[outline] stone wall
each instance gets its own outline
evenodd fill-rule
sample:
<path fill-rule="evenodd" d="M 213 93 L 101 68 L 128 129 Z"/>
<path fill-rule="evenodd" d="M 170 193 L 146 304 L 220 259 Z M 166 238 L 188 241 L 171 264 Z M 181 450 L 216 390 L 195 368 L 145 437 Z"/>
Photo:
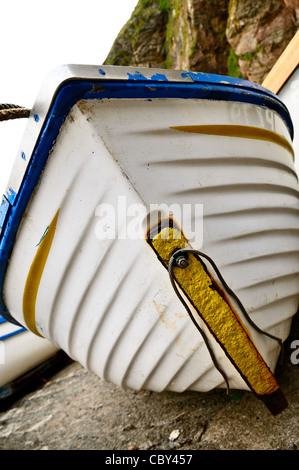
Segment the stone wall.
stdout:
<path fill-rule="evenodd" d="M 240 77 L 261 83 L 296 32 L 299 24 L 299 0 L 220 0 L 139 0 L 131 17 L 119 33 L 105 62 L 106 64 L 157 67 L 191 70 Z"/>

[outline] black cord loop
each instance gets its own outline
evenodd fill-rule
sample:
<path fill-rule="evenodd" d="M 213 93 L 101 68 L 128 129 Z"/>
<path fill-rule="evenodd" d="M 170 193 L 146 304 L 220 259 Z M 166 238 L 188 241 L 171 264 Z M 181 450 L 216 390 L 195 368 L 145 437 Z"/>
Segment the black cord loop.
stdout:
<path fill-rule="evenodd" d="M 186 256 L 186 254 L 191 253 L 197 256 L 207 259 L 212 266 L 223 286 L 229 295 L 234 298 L 243 314 L 246 319 L 253 328 L 260 333 L 265 335 L 279 342 L 279 343 L 283 352 L 283 343 L 281 339 L 259 328 L 252 320 L 238 297 L 227 284 L 224 279 L 214 261 L 207 255 L 197 250 L 185 248 L 187 249 L 179 249 L 173 253 L 169 261 L 168 270 L 171 283 L 178 297 L 186 309 L 192 321 L 200 333 L 207 347 L 214 365 L 216 369 L 220 372 L 224 379 L 227 387 L 227 394 L 230 394 L 229 382 L 225 373 L 218 364 L 215 356 L 212 350 L 206 335 L 195 319 L 189 306 L 177 288 L 173 274 L 173 268 L 176 264 L 176 260 L 181 256 Z"/>

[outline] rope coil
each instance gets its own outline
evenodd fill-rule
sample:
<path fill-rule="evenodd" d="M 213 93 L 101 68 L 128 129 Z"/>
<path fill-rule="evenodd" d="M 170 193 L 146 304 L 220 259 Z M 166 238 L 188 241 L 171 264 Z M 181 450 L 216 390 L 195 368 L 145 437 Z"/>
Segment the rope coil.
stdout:
<path fill-rule="evenodd" d="M 190 307 L 180 292 L 178 287 L 177 287 L 173 273 L 173 267 L 176 266 L 176 258 L 180 255 L 188 255 L 188 253 L 194 254 L 197 257 L 203 257 L 210 263 L 226 291 L 237 303 L 244 316 L 250 325 L 259 333 L 269 337 L 278 342 L 281 348 L 282 357 L 284 352 L 282 339 L 267 332 L 258 327 L 252 320 L 238 297 L 227 284 L 215 263 L 209 256 L 202 252 L 192 249 L 185 248 L 178 250 L 171 256 L 168 267 L 169 279 L 176 294 L 184 306 L 192 321 L 200 333 L 210 354 L 210 356 L 215 367 L 222 376 L 226 384 L 227 395 L 230 395 L 230 389 L 228 377 L 224 371 L 219 365 L 208 339 L 203 329 L 199 325 L 194 317 Z"/>

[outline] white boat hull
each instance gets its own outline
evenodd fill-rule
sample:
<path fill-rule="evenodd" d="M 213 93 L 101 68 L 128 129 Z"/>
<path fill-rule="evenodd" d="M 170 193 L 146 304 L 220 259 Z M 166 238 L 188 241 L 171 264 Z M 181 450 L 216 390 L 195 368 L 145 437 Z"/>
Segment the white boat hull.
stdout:
<path fill-rule="evenodd" d="M 184 204 L 198 204 L 198 212 L 193 221 L 197 229 L 195 235 L 189 227 L 181 227 L 193 248 L 203 251 L 214 260 L 228 284 L 242 301 L 253 322 L 266 331 L 284 340 L 288 337 L 292 319 L 298 308 L 299 280 L 299 218 L 298 183 L 294 164 L 289 131 L 284 120 L 275 110 L 249 102 L 176 97 L 116 98 L 112 96 L 106 99 L 79 100 L 71 109 L 61 127 L 39 179 L 38 190 L 34 192 L 22 221 L 6 272 L 3 293 L 7 310 L 22 325 L 27 325 L 24 307 L 28 278 L 41 241 L 55 221 L 55 232 L 35 294 L 34 304 L 35 326 L 38 333 L 101 378 L 124 387 L 157 391 L 169 390 L 180 392 L 187 390 L 205 391 L 225 386 L 223 378 L 215 367 L 205 344 L 171 286 L 167 270 L 163 267 L 146 241 L 148 227 L 145 216 L 142 226 L 142 236 L 128 236 L 130 216 L 124 211 L 142 206 L 150 214 L 155 204 L 165 204 L 168 209 L 174 202 L 183 210 Z M 250 335 L 270 369 L 274 371 L 280 351 L 279 343 L 247 326 Z M 228 377 L 231 388 L 248 390 L 248 386 L 217 343 L 210 338 L 215 355 Z M 252 128 L 253 137 L 199 133 L 195 126 L 230 126 L 236 128 L 241 125 Z M 117 226 L 105 222 L 111 237 L 102 237 L 103 209 L 118 208 Z M 254 137 L 255 128 L 279 135 L 282 141 Z M 38 102 L 33 110 L 40 116 Z M 163 215 L 169 217 L 167 208 Z"/>

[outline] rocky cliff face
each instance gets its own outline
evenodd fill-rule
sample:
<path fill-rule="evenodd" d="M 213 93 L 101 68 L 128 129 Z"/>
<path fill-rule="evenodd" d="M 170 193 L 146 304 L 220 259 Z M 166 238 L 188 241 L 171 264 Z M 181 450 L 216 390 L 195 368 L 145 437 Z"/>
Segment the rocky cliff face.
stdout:
<path fill-rule="evenodd" d="M 116 65 L 129 65 L 153 67 L 166 67 L 166 52 L 165 48 L 166 40 L 166 32 L 169 14 L 167 9 L 162 8 L 159 0 L 139 0 L 139 1 L 130 19 L 120 32 L 107 58 L 105 63 Z"/>
<path fill-rule="evenodd" d="M 120 32 L 105 62 L 107 64 L 159 67 L 190 70 L 241 77 L 261 83 L 296 32 L 299 24 L 299 0 L 220 0 L 139 0 L 130 19 Z"/>
<path fill-rule="evenodd" d="M 290 41 L 296 32 L 298 27 L 299 13 L 299 0 L 255 0 L 254 2 L 246 0 L 232 0 L 229 5 L 229 13 L 226 34 L 227 39 L 236 57 L 240 73 L 245 77 L 260 84 Z"/>

